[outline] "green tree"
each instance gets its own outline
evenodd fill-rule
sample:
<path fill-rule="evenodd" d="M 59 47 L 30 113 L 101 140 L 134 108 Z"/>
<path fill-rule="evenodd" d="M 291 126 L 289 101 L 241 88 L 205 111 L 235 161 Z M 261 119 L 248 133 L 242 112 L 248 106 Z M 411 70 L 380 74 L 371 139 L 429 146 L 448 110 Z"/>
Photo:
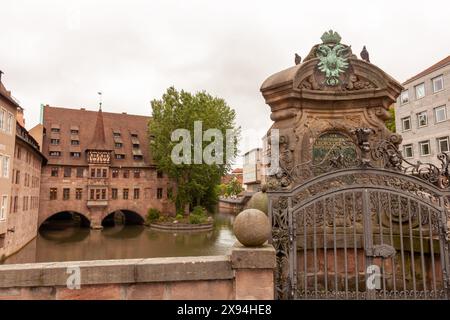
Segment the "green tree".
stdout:
<path fill-rule="evenodd" d="M 237 179 L 238 178 L 234 178 L 226 185 L 227 189 L 226 190 L 227 196 L 236 196 L 240 194 L 243 190 L 242 186 Z"/>
<path fill-rule="evenodd" d="M 232 163 L 214 164 L 207 164 L 203 162 L 199 164 L 174 163 L 171 157 L 172 149 L 180 142 L 171 140 L 172 132 L 177 129 L 186 129 L 190 132 L 191 140 L 191 155 L 194 156 L 194 121 L 202 121 L 202 131 L 204 132 L 209 129 L 218 129 L 222 133 L 224 142 L 221 151 L 225 158 L 226 152 L 225 138 L 227 129 L 232 129 L 234 133 L 232 159 L 237 155 L 237 143 L 241 130 L 235 126 L 235 111 L 229 107 L 223 99 L 212 96 L 204 91 L 193 94 L 185 91 L 178 91 L 173 87 L 169 87 L 161 99 L 152 101 L 152 119 L 149 123 L 150 147 L 152 156 L 157 165 L 158 169 L 163 171 L 178 184 L 175 193 L 174 200 L 178 213 L 188 204 L 192 210 L 195 206 L 203 206 L 212 212 L 218 200 L 219 191 L 217 187 L 221 178 L 231 167 Z M 202 150 L 212 142 L 202 141 Z"/>
<path fill-rule="evenodd" d="M 395 117 L 395 110 L 393 106 L 391 106 L 388 111 L 390 116 L 390 119 L 386 120 L 385 125 L 386 123 L 386 126 L 390 131 L 395 133 L 396 132 Z"/>

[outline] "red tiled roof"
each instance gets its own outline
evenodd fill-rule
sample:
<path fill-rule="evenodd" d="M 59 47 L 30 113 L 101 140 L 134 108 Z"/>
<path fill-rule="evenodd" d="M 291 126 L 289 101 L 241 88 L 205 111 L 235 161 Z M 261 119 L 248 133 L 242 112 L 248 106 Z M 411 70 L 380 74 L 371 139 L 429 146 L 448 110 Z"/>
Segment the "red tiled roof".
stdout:
<path fill-rule="evenodd" d="M 421 72 L 409 79 L 404 82 L 403 85 L 405 85 L 418 79 L 437 70 L 446 66 L 450 64 L 450 55 L 436 63 L 430 67 Z"/>
<path fill-rule="evenodd" d="M 102 118 L 104 135 L 104 149 L 113 150 L 113 154 L 111 162 L 111 166 L 138 167 L 152 166 L 153 164 L 149 148 L 148 127 L 148 123 L 151 117 L 118 113 L 103 112 L 99 116 L 99 112 L 80 109 L 73 109 L 58 107 L 46 106 L 44 107 L 44 126 L 46 133 L 43 143 L 43 152 L 48 158 L 48 164 L 71 165 L 88 165 L 85 156 L 85 151 L 93 147 L 91 143 L 93 138 L 102 133 L 95 133 L 101 129 L 102 125 L 97 123 L 98 118 Z M 139 146 L 143 156 L 143 161 L 133 160 L 133 150 L 131 133 L 138 133 Z M 49 156 L 49 151 L 55 146 L 50 145 L 50 140 L 60 138 L 60 144 L 56 146 L 60 149 L 63 154 L 59 157 L 55 157 Z M 122 148 L 115 148 L 114 131 L 120 132 L 123 143 Z M 79 127 L 79 132 L 78 136 L 72 137 L 70 130 L 75 127 Z M 74 158 L 70 156 L 70 152 L 78 152 L 82 152 L 81 158 Z M 80 145 L 71 145 L 72 138 L 78 138 Z M 114 154 L 125 154 L 125 159 L 115 159 Z M 51 127 L 59 127 L 60 133 L 54 133 L 51 132 Z"/>

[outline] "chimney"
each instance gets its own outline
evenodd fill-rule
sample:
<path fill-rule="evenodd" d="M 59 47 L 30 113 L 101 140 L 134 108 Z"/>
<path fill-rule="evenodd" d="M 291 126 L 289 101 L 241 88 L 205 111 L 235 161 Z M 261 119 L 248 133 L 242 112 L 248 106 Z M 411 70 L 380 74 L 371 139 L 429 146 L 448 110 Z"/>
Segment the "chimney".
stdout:
<path fill-rule="evenodd" d="M 2 75 L 4 72 L 0 70 L 0 83 L 1 81 Z"/>

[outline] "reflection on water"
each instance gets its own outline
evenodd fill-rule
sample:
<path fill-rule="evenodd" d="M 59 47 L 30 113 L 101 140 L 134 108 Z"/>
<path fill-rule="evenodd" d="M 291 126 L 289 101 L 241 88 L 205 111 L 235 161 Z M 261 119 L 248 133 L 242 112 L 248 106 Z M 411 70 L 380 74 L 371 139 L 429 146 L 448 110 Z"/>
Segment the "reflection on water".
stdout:
<path fill-rule="evenodd" d="M 104 229 L 100 231 L 87 228 L 70 227 L 54 230 L 45 229 L 40 231 L 37 237 L 16 254 L 8 258 L 5 263 L 9 264 L 14 263 L 93 260 L 139 258 L 187 256 L 221 255 L 228 254 L 236 240 L 232 231 L 232 221 L 234 216 L 218 213 L 215 217 L 215 227 L 213 231 L 205 232 L 180 232 L 158 231 L 142 226 L 117 226 Z"/>

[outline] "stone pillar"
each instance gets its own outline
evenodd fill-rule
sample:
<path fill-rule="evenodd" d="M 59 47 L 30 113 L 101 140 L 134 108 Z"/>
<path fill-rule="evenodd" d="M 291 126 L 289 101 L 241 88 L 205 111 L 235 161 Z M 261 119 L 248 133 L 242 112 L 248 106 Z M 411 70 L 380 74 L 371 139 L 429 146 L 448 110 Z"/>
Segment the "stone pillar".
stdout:
<path fill-rule="evenodd" d="M 232 249 L 231 258 L 232 267 L 235 272 L 235 299 L 240 300 L 274 300 L 274 271 L 276 264 L 275 250 L 272 245 L 266 244 L 259 247 L 244 247 L 241 243 L 237 242 Z"/>

